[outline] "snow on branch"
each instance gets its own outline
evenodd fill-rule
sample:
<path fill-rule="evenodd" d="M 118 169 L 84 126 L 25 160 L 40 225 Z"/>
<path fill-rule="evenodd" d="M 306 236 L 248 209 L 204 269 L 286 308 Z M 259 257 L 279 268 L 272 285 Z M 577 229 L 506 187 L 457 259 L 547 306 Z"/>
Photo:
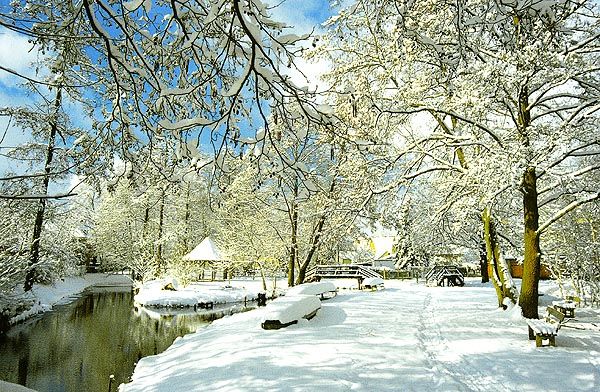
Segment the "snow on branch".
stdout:
<path fill-rule="evenodd" d="M 570 212 L 582 205 L 600 199 L 600 192 L 596 192 L 584 198 L 575 201 L 566 206 L 560 210 L 546 222 L 538 227 L 537 234 L 539 235 L 545 231 L 548 227 L 557 221 Z"/>
<path fill-rule="evenodd" d="M 383 109 L 374 104 L 374 106 L 377 110 L 383 113 L 396 114 L 407 114 L 405 115 L 415 114 L 423 112 L 436 113 L 451 116 L 461 121 L 474 126 L 488 134 L 500 147 L 504 147 L 500 139 L 491 129 L 477 121 L 468 118 L 452 111 L 429 107 L 422 107 L 411 109 Z"/>
<path fill-rule="evenodd" d="M 66 192 L 68 193 L 53 195 L 47 195 L 41 194 L 37 195 L 33 194 L 29 195 L 8 195 L 0 194 L 0 199 L 19 200 L 29 200 L 52 199 L 61 199 L 69 197 L 77 196 L 77 193 Z"/>
<path fill-rule="evenodd" d="M 546 169 L 541 170 L 538 174 L 538 179 L 548 172 L 552 168 L 559 165 L 566 159 L 570 157 L 577 156 L 586 156 L 579 151 L 591 146 L 600 144 L 600 138 L 592 141 L 576 146 L 571 149 L 567 151 L 550 164 Z"/>

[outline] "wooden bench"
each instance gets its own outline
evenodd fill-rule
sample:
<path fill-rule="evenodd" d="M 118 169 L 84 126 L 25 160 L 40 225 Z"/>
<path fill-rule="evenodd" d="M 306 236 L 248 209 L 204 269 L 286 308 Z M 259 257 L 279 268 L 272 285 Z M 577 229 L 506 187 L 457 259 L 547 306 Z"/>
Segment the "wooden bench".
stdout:
<path fill-rule="evenodd" d="M 321 282 L 304 283 L 288 289 L 285 295 L 314 295 L 318 296 L 321 300 L 325 300 L 333 298 L 337 295 L 337 288 L 334 283 L 325 281 Z"/>
<path fill-rule="evenodd" d="M 556 347 L 555 338 L 561 326 L 561 324 L 565 317 L 565 315 L 552 307 L 547 307 L 547 313 L 544 320 L 534 319 L 525 319 L 528 325 L 529 331 L 532 331 L 535 336 L 536 343 L 536 347 L 540 347 L 544 346 L 544 341 L 548 341 L 548 345 Z"/>
<path fill-rule="evenodd" d="M 266 330 L 271 330 L 284 328 L 298 323 L 298 320 L 294 320 L 287 322 L 282 322 L 278 320 L 265 320 L 261 323 L 261 327 Z M 320 309 L 316 309 L 311 312 L 303 316 L 304 319 L 311 320 L 318 313 L 316 312 Z"/>
<path fill-rule="evenodd" d="M 309 320 L 313 318 L 321 307 L 321 302 L 316 295 L 285 295 L 287 296 L 277 298 L 267 305 L 261 327 L 267 330 L 283 328 L 298 323 L 299 319 L 303 318 Z"/>
<path fill-rule="evenodd" d="M 380 278 L 368 278 L 363 281 L 363 288 L 365 289 L 369 289 L 373 291 L 385 288 L 384 287 L 384 280 Z"/>
<path fill-rule="evenodd" d="M 561 301 L 553 301 L 552 303 L 554 308 L 559 311 L 563 313 L 566 317 L 573 318 L 575 317 L 575 308 L 579 306 L 581 301 L 579 297 L 571 296 L 566 296 L 565 300 Z"/>

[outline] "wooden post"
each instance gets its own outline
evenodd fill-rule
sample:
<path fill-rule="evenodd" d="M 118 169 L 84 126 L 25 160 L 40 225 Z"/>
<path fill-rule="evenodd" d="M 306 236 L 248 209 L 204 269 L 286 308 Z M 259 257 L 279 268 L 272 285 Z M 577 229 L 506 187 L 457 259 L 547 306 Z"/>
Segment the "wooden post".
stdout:
<path fill-rule="evenodd" d="M 108 392 L 111 392 L 112 390 L 112 383 L 114 379 L 114 375 L 111 374 L 109 377 L 109 379 Z"/>

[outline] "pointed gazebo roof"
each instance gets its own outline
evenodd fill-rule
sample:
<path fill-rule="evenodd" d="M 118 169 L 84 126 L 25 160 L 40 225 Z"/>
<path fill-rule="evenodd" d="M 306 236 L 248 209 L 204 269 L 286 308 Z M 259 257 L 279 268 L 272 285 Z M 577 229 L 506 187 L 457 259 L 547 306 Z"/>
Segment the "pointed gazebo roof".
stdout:
<path fill-rule="evenodd" d="M 219 250 L 217 246 L 211 238 L 207 237 L 190 252 L 187 255 L 183 256 L 183 260 L 192 261 L 227 261 L 225 255 Z"/>

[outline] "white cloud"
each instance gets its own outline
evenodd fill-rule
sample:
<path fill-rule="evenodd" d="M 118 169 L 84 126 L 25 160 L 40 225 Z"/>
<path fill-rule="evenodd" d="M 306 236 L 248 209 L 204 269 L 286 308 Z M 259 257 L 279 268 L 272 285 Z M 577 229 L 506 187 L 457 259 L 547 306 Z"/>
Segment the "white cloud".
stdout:
<path fill-rule="evenodd" d="M 318 61 L 308 61 L 303 58 L 297 58 L 295 62 L 297 69 L 287 69 L 283 71 L 290 76 L 294 84 L 300 87 L 308 86 L 311 91 L 322 92 L 328 88 L 327 84 L 320 77 L 331 68 L 331 63 L 323 59 Z"/>
<path fill-rule="evenodd" d="M 27 37 L 20 35 L 0 26 L 0 65 L 22 74 L 29 76 L 34 76 L 34 68 L 31 64 L 38 58 L 38 50 L 28 41 Z M 16 77 L 6 71 L 0 70 L 0 82 L 7 83 Z"/>
<path fill-rule="evenodd" d="M 310 33 L 313 30 L 317 35 L 321 29 L 320 25 L 332 15 L 332 11 L 327 0 L 283 0 L 264 0 L 268 5 L 272 7 L 270 11 L 273 19 L 280 22 L 283 22 L 292 27 L 283 33 L 286 34 L 292 33 L 298 35 Z M 283 68 L 282 71 L 291 77 L 293 83 L 299 87 L 307 87 L 312 91 L 323 91 L 328 87 L 319 77 L 330 68 L 331 64 L 323 60 L 315 62 L 306 60 L 302 58 L 295 59 L 296 68 Z M 303 43 L 303 46 L 310 47 L 312 39 Z"/>
<path fill-rule="evenodd" d="M 315 29 L 331 15 L 331 11 L 327 0 L 289 0 L 281 2 L 280 0 L 266 0 L 265 2 L 271 6 L 278 6 L 271 9 L 273 19 L 283 22 L 293 27 L 293 32 L 297 34 L 309 33 L 314 27 Z"/>

